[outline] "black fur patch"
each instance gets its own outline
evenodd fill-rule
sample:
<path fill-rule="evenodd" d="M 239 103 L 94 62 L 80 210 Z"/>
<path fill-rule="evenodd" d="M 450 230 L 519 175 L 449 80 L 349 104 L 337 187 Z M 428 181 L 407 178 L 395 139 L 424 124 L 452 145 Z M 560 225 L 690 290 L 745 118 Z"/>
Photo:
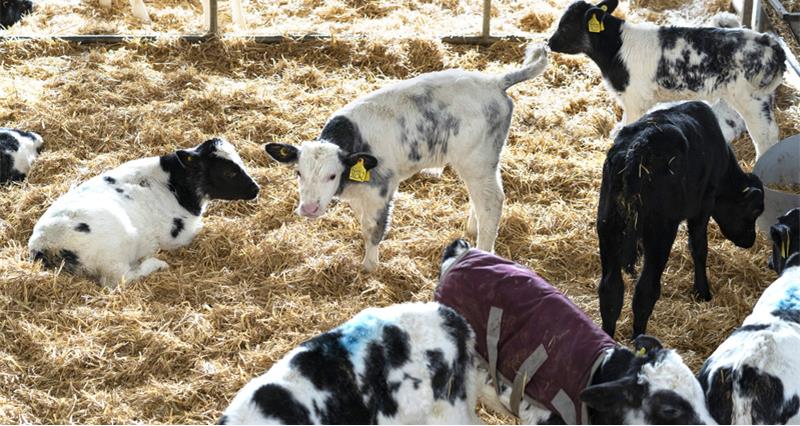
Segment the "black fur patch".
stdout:
<path fill-rule="evenodd" d="M 708 360 L 703 366 L 700 374 L 698 378 L 705 394 L 705 398 L 707 406 L 712 417 L 720 424 L 731 424 L 733 405 L 732 401 L 733 389 L 733 381 L 732 370 L 728 367 L 720 368 L 715 371 L 710 383 L 709 380 Z"/>
<path fill-rule="evenodd" d="M 308 409 L 297 401 L 287 389 L 275 384 L 267 384 L 260 387 L 253 395 L 253 401 L 259 408 L 264 416 L 277 418 L 284 424 L 310 424 L 311 422 Z M 224 421 L 224 416 L 220 421 Z"/>
<path fill-rule="evenodd" d="M 800 311 L 790 308 L 781 308 L 774 310 L 771 314 L 785 321 L 794 322 L 800 324 Z"/>
<path fill-rule="evenodd" d="M 108 176 L 106 176 L 102 179 L 106 182 L 113 185 L 114 184 L 116 184 L 116 179 L 113 179 L 115 178 Z"/>
<path fill-rule="evenodd" d="M 92 232 L 91 231 L 90 226 L 86 223 L 79 223 L 74 229 L 79 232 L 88 233 Z"/>
<path fill-rule="evenodd" d="M 752 399 L 752 418 L 753 424 L 784 424 L 792 417 L 797 414 L 800 407 L 800 399 L 797 394 L 790 398 L 784 394 L 783 382 L 778 378 L 744 364 L 739 373 L 738 381 L 739 389 L 743 395 Z"/>
<path fill-rule="evenodd" d="M 19 148 L 19 143 L 15 137 L 8 132 L 13 132 L 13 130 L 0 129 L 0 183 L 4 183 L 8 181 L 18 181 L 24 179 L 24 174 L 20 174 L 14 167 L 14 158 L 12 153 L 17 152 Z"/>
<path fill-rule="evenodd" d="M 124 191 L 122 188 L 115 188 L 115 190 L 116 192 L 121 194 L 125 192 Z"/>
<path fill-rule="evenodd" d="M 745 325 L 734 330 L 732 334 L 734 334 L 742 332 L 752 332 L 764 330 L 770 327 L 770 325 L 768 324 L 751 324 L 749 325 Z"/>
<path fill-rule="evenodd" d="M 177 236 L 181 233 L 184 228 L 184 223 L 182 219 L 180 218 L 173 218 L 173 224 L 170 235 L 171 233 L 172 238 L 177 238 Z"/>
<path fill-rule="evenodd" d="M 342 333 L 338 331 L 332 331 L 318 336 L 302 344 L 307 350 L 297 354 L 291 361 L 290 365 L 322 391 L 329 392 L 331 396 L 327 399 L 324 407 L 320 407 L 320 422 L 324 424 L 369 424 L 374 423 L 372 412 L 365 404 L 358 386 L 353 366 L 349 359 L 349 353 L 341 343 Z"/>
<path fill-rule="evenodd" d="M 175 154 L 175 153 L 160 157 L 160 166 L 169 176 L 168 186 L 170 190 L 175 196 L 179 204 L 185 209 L 194 215 L 199 216 L 202 210 L 202 200 L 199 194 L 204 193 L 204 188 L 202 188 L 202 177 L 194 175 L 183 167 Z"/>

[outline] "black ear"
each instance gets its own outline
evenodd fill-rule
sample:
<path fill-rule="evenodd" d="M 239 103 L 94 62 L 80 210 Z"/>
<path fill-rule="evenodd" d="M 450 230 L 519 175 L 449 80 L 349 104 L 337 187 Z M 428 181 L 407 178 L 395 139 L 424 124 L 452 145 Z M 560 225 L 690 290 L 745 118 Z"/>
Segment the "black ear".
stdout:
<path fill-rule="evenodd" d="M 652 336 L 646 335 L 640 335 L 634 339 L 634 343 L 637 354 L 643 349 L 648 354 L 654 351 L 658 351 L 663 349 L 662 343 L 656 338 Z"/>
<path fill-rule="evenodd" d="M 585 12 L 584 18 L 584 22 L 587 32 L 591 34 L 596 34 L 601 33 L 606 30 L 603 22 L 606 15 L 606 12 L 601 9 L 597 7 L 592 7 Z"/>
<path fill-rule="evenodd" d="M 218 138 L 214 138 L 205 141 L 196 148 L 196 151 L 202 155 L 207 155 L 215 151 L 215 145 L 223 140 Z"/>
<path fill-rule="evenodd" d="M 623 378 L 613 381 L 590 386 L 583 390 L 579 396 L 582 401 L 594 409 L 600 411 L 609 411 L 626 404 L 630 404 L 637 391 L 636 377 L 623 377 Z"/>
<path fill-rule="evenodd" d="M 299 149 L 289 144 L 270 143 L 265 145 L 265 151 L 275 160 L 282 163 L 292 163 L 297 161 L 299 157 Z"/>
<path fill-rule="evenodd" d="M 599 8 L 607 13 L 611 14 L 614 11 L 618 5 L 618 0 L 605 0 L 600 2 L 597 6 Z"/>
<path fill-rule="evenodd" d="M 364 159 L 364 166 L 367 171 L 377 166 L 378 160 L 373 156 L 369 154 L 361 152 L 359 153 L 351 154 L 345 157 L 343 161 L 346 165 L 351 167 L 356 164 L 360 160 Z"/>
<path fill-rule="evenodd" d="M 175 153 L 179 161 L 184 168 L 188 168 L 192 167 L 200 160 L 199 156 L 196 152 L 188 150 L 180 150 Z"/>

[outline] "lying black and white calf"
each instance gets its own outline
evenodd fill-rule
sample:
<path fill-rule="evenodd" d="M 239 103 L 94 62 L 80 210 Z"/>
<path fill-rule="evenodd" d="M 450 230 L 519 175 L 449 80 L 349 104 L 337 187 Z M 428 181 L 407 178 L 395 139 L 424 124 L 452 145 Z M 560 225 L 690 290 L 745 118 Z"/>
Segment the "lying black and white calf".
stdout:
<path fill-rule="evenodd" d="M 500 154 L 505 144 L 512 115 L 513 103 L 505 91 L 511 86 L 539 75 L 548 63 L 544 46 L 530 46 L 522 69 L 502 75 L 492 75 L 455 69 L 425 74 L 413 79 L 392 84 L 346 105 L 330 118 L 316 141 L 305 142 L 300 149 L 292 145 L 271 143 L 265 146 L 267 153 L 277 161 L 295 165 L 301 199 L 296 213 L 313 218 L 323 215 L 335 196 L 348 200 L 360 218 L 365 245 L 364 269 L 371 271 L 378 265 L 378 245 L 384 237 L 389 226 L 393 196 L 401 182 L 423 169 L 450 165 L 465 182 L 470 196 L 469 234 L 477 234 L 478 248 L 492 252 L 498 230 L 504 198 L 499 166 Z"/>
<path fill-rule="evenodd" d="M 30 0 L 3 0 L 0 3 L 0 28 L 8 28 L 10 27 L 19 21 L 26 15 L 32 12 L 33 8 L 33 2 Z"/>
<path fill-rule="evenodd" d="M 627 125 L 635 121 L 657 102 L 688 99 L 714 102 L 721 97 L 743 117 L 755 146 L 757 158 L 778 141 L 778 126 L 775 120 L 773 104 L 773 92 L 782 82 L 786 56 L 778 41 L 772 35 L 757 33 L 743 28 L 679 27 L 670 26 L 660 27 L 646 23 L 629 23 L 611 15 L 618 4 L 618 0 L 606 0 L 595 6 L 583 1 L 574 2 L 565 12 L 548 44 L 553 51 L 570 54 L 586 54 L 598 65 L 607 87 L 616 97 L 624 109 L 621 125 Z"/>
<path fill-rule="evenodd" d="M 755 240 L 755 222 L 764 210 L 763 184 L 756 176 L 742 171 L 733 152 L 725 141 L 715 116 L 708 105 L 702 102 L 686 102 L 670 108 L 653 112 L 621 130 L 609 152 L 604 165 L 597 220 L 602 276 L 598 291 L 604 330 L 613 336 L 623 303 L 624 287 L 621 270 L 624 266 L 631 274 L 641 250 L 644 254 L 644 263 L 633 297 L 633 338 L 646 332 L 647 322 L 660 295 L 661 279 L 680 223 L 687 219 L 690 247 L 694 264 L 694 286 L 696 294 L 705 301 L 711 299 L 706 273 L 708 221 L 712 216 L 725 237 L 741 248 L 751 247 Z"/>
<path fill-rule="evenodd" d="M 773 250 L 772 266 L 781 276 L 762 293 L 752 312 L 727 340 L 720 345 L 702 367 L 699 377 L 705 392 L 709 410 L 717 422 L 724 424 L 800 424 L 800 209 L 793 209 L 770 228 Z"/>
<path fill-rule="evenodd" d="M 529 269 L 484 251 L 471 249 L 465 241 L 457 240 L 446 247 L 442 260 L 440 281 L 435 294 L 435 300 L 458 311 L 470 324 L 475 332 L 480 389 L 483 401 L 496 410 L 509 411 L 527 424 L 693 424 L 710 422 L 700 384 L 678 354 L 664 348 L 654 337 L 642 336 L 635 341 L 636 353 L 618 345 L 562 293 Z"/>
<path fill-rule="evenodd" d="M 453 310 L 435 303 L 408 303 L 381 308 L 367 308 L 345 323 L 302 344 L 272 366 L 267 373 L 252 380 L 239 391 L 221 417 L 219 424 L 476 424 L 475 371 L 472 358 L 474 335 L 468 324 Z"/>
<path fill-rule="evenodd" d="M 63 263 L 66 270 L 98 279 L 103 285 L 112 288 L 122 282 L 139 279 L 168 266 L 165 262 L 154 257 L 159 249 L 172 250 L 189 244 L 202 227 L 202 216 L 209 199 L 248 200 L 257 197 L 259 188 L 249 175 L 234 147 L 223 139 L 211 139 L 192 149 L 182 150 L 159 157 L 151 157 L 130 161 L 91 179 L 73 188 L 53 203 L 35 225 L 28 246 L 32 260 L 41 260 L 49 267 L 58 267 Z"/>
<path fill-rule="evenodd" d="M 12 181 L 19 181 L 24 180 L 34 162 L 38 156 L 42 148 L 43 142 L 41 136 L 36 133 L 13 129 L 4 128 L 0 128 L 0 184 Z"/>

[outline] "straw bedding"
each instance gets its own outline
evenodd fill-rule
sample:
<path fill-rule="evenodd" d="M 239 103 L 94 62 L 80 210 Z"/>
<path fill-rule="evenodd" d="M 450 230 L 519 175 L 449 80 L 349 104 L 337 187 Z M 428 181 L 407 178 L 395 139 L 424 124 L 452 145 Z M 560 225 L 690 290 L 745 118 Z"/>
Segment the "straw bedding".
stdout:
<path fill-rule="evenodd" d="M 348 206 L 340 202 L 321 220 L 309 221 L 292 214 L 297 200 L 293 173 L 269 161 L 260 145 L 272 141 L 298 143 L 316 136 L 330 113 L 352 99 L 395 80 L 452 66 L 498 73 L 519 66 L 525 46 L 503 42 L 488 48 L 446 46 L 427 37 L 444 28 L 455 33 L 477 28 L 478 4 L 454 0 L 380 1 L 253 0 L 245 3 L 252 27 L 283 23 L 309 32 L 321 25 L 340 34 L 370 34 L 361 38 L 342 37 L 333 41 L 266 45 L 230 40 L 194 45 L 171 42 L 139 43 L 89 48 L 54 42 L 0 44 L 0 124 L 41 132 L 46 148 L 27 181 L 0 189 L 0 423 L 50 423 L 202 423 L 215 421 L 236 390 L 300 342 L 340 323 L 367 306 L 432 299 L 441 247 L 464 233 L 468 198 L 463 184 L 447 169 L 441 178 L 416 176 L 400 186 L 391 233 L 381 247 L 381 269 L 370 275 L 359 271 L 363 251 L 358 224 Z M 517 105 L 501 168 L 507 197 L 496 252 L 529 266 L 560 288 L 599 322 L 595 289 L 600 271 L 594 220 L 603 159 L 611 141 L 606 137 L 621 113 L 605 91 L 596 68 L 586 58 L 554 55 L 545 75 L 509 90 Z M 202 231 L 191 246 L 161 256 L 172 268 L 112 292 L 84 279 L 41 269 L 27 261 L 26 244 L 36 220 L 54 199 L 75 184 L 128 160 L 191 146 L 218 134 L 234 142 L 263 191 L 255 202 L 212 202 Z M 708 274 L 716 298 L 708 304 L 691 299 L 692 263 L 682 230 L 663 278 L 663 292 L 648 330 L 679 351 L 695 369 L 744 317 L 775 274 L 766 267 L 770 247 L 762 235 L 750 251 L 736 248 L 711 224 Z M 84 2 L 51 1 L 11 32 L 98 32 L 141 27 L 128 18 L 126 2 L 118 1 L 112 11 L 97 11 Z M 496 2 L 497 30 L 543 38 L 567 0 L 532 5 L 528 2 Z M 201 7 L 174 0 L 148 1 L 157 31 L 191 28 Z M 778 112 L 782 138 L 800 131 L 800 94 L 785 85 L 779 89 Z M 754 153 L 746 136 L 734 144 L 744 166 L 751 169 Z M 631 332 L 629 293 L 620 323 L 621 337 Z M 633 20 L 663 12 L 626 12 Z M 490 423 L 510 420 L 486 415 Z M 695 12 L 672 9 L 677 17 Z M 708 14 L 720 5 L 701 6 Z"/>

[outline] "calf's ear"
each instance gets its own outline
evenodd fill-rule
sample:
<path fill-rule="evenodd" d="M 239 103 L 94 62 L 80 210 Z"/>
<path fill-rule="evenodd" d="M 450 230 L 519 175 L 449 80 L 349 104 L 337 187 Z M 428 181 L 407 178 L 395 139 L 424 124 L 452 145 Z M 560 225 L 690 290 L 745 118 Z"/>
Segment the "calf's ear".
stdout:
<path fill-rule="evenodd" d="M 618 5 L 618 0 L 604 0 L 597 4 L 597 7 L 609 14 L 611 13 L 615 10 Z"/>
<path fill-rule="evenodd" d="M 590 33 L 595 34 L 602 33 L 605 29 L 603 22 L 606 12 L 601 9 L 597 7 L 592 7 L 584 13 L 584 22 L 586 30 Z"/>
<path fill-rule="evenodd" d="M 265 151 L 275 160 L 282 163 L 292 163 L 297 161 L 299 157 L 299 149 L 289 144 L 270 143 L 265 145 Z"/>
<path fill-rule="evenodd" d="M 600 411 L 609 411 L 624 405 L 630 405 L 634 400 L 638 391 L 635 377 L 623 377 L 623 378 L 613 381 L 590 386 L 583 390 L 579 396 L 582 401 L 594 409 Z"/>
<path fill-rule="evenodd" d="M 373 156 L 367 153 L 361 152 L 348 155 L 343 160 L 346 165 L 351 167 L 358 163 L 362 159 L 363 163 L 366 170 L 369 170 L 377 166 L 378 160 Z"/>
<path fill-rule="evenodd" d="M 640 335 L 634 339 L 634 343 L 637 354 L 638 353 L 643 350 L 647 355 L 653 351 L 658 351 L 663 349 L 662 343 L 655 337 L 647 335 Z"/>
<path fill-rule="evenodd" d="M 184 168 L 189 168 L 194 166 L 200 159 L 200 155 L 192 150 L 180 150 L 176 151 L 176 155 L 179 161 Z"/>

